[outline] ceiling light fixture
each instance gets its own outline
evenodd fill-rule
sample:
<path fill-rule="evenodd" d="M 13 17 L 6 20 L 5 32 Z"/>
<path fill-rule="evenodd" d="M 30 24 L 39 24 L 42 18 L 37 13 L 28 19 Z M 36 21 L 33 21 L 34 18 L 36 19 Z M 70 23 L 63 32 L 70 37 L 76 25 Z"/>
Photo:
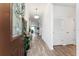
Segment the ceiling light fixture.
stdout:
<path fill-rule="evenodd" d="M 38 16 L 37 11 L 38 9 L 36 7 L 35 12 L 36 14 L 34 16 L 35 19 L 39 19 L 39 14 Z"/>
<path fill-rule="evenodd" d="M 35 20 L 36 19 L 39 19 L 39 15 L 34 15 Z"/>

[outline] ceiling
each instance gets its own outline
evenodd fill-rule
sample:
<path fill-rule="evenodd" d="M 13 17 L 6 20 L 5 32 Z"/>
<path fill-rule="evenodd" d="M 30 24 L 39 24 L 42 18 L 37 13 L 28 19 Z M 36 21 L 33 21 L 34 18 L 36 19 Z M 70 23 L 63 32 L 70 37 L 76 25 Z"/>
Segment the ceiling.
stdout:
<path fill-rule="evenodd" d="M 47 3 L 27 3 L 27 9 L 29 13 L 30 19 L 32 22 L 37 23 L 38 23 L 40 19 L 38 20 L 39 19 L 34 19 L 34 15 L 37 14 L 40 16 L 41 19 L 41 17 L 44 13 Z M 37 12 L 36 10 L 37 7 Z"/>
<path fill-rule="evenodd" d="M 46 9 L 45 9 L 47 4 L 49 3 L 27 3 L 27 7 L 29 14 L 31 17 L 35 14 L 37 13 L 38 15 L 42 15 Z M 75 3 L 52 3 L 55 5 L 59 5 L 71 7 L 75 7 Z M 36 9 L 37 7 L 37 11 L 36 13 Z"/>
<path fill-rule="evenodd" d="M 54 3 L 54 5 L 58 5 L 70 7 L 75 7 L 76 5 L 76 3 Z"/>
<path fill-rule="evenodd" d="M 48 4 L 49 3 L 27 3 L 26 6 L 27 4 L 27 9 L 29 13 L 30 19 L 31 20 L 35 22 L 35 23 L 39 21 L 36 19 L 34 19 L 34 15 L 37 13 L 39 16 L 42 16 L 44 13 Z M 75 7 L 75 3 L 53 3 L 54 5 L 58 5 L 71 7 Z M 36 13 L 36 8 L 37 8 L 37 12 Z"/>
<path fill-rule="evenodd" d="M 36 14 L 36 7 L 37 9 L 37 14 L 39 14 L 39 15 L 43 13 L 44 12 L 46 3 L 28 3 L 27 6 L 29 14 L 32 15 Z"/>

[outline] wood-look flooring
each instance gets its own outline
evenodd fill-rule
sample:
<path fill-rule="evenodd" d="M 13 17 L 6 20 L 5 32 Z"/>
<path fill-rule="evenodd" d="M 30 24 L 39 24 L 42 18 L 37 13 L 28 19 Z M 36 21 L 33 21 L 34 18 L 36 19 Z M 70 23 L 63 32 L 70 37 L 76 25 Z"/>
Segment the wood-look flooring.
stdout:
<path fill-rule="evenodd" d="M 47 46 L 46 45 L 46 44 L 42 39 L 38 38 L 35 37 L 31 42 L 30 46 L 31 46 L 29 50 L 28 51 L 27 56 L 75 56 L 76 54 L 76 46 L 74 45 L 65 45 L 67 46 L 60 45 L 54 46 L 54 49 L 53 50 L 49 50 Z"/>

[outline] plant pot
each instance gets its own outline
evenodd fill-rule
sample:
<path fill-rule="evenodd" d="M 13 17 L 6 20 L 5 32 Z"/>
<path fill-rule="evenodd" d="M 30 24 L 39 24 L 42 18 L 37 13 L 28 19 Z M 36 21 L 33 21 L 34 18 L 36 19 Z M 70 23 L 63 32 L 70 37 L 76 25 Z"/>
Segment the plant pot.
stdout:
<path fill-rule="evenodd" d="M 24 52 L 24 56 L 27 56 L 27 52 L 25 50 Z"/>

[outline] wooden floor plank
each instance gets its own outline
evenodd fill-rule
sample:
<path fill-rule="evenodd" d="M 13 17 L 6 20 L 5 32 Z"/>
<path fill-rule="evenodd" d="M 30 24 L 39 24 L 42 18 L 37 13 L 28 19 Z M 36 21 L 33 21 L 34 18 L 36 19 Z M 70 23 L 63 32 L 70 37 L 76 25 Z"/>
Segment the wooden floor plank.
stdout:
<path fill-rule="evenodd" d="M 27 55 L 30 56 L 75 56 L 76 54 L 76 46 L 74 45 L 63 45 L 65 46 L 61 45 L 57 45 L 53 47 L 55 48 L 53 50 L 49 50 L 49 49 L 44 41 L 40 38 L 35 37 L 31 42 L 31 47 L 28 52 Z"/>

